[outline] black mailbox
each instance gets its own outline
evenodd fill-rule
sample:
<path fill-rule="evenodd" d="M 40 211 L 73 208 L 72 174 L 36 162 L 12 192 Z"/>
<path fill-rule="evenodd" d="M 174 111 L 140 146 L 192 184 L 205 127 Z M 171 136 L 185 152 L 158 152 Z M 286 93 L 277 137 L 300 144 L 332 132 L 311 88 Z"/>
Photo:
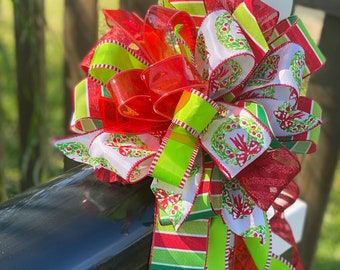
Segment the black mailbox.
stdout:
<path fill-rule="evenodd" d="M 95 179 L 92 168 L 81 166 L 42 186 L 35 188 L 0 205 L 0 269 L 30 270 L 77 269 L 144 269 L 148 263 L 153 225 L 153 207 L 154 197 L 149 188 L 151 180 L 147 179 L 137 184 L 125 186 L 118 184 L 110 184 L 101 182 Z"/>

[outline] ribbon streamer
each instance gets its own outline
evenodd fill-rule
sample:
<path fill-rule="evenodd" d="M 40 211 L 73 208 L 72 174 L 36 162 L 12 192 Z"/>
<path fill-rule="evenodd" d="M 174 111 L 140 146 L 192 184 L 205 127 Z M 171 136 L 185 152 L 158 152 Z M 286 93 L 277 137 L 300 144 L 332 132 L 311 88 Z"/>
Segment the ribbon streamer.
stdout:
<path fill-rule="evenodd" d="M 324 63 L 324 57 L 308 34 L 301 21 L 295 15 L 278 23 L 279 12 L 259 0 L 215 0 L 187 1 L 163 0 L 160 6 L 151 6 L 143 20 L 136 15 L 122 10 L 105 10 L 104 14 L 110 28 L 83 60 L 81 66 L 88 76 L 76 86 L 74 91 L 75 111 L 70 127 L 78 135 L 56 141 L 56 145 L 68 158 L 95 166 L 97 178 L 106 181 L 120 181 L 125 184 L 143 180 L 147 176 L 155 177 L 150 189 L 155 193 L 155 227 L 150 262 L 150 269 L 251 269 L 302 269 L 295 242 L 282 212 L 299 196 L 291 182 L 301 167 L 294 153 L 310 153 L 315 151 L 321 123 L 321 109 L 313 100 L 299 95 L 303 78 L 318 70 Z M 292 245 L 294 253 L 292 264 L 273 254 L 271 248 L 271 229 Z M 266 212 L 272 206 L 276 215 L 267 221 Z M 288 198 L 283 206 L 281 198 Z"/>

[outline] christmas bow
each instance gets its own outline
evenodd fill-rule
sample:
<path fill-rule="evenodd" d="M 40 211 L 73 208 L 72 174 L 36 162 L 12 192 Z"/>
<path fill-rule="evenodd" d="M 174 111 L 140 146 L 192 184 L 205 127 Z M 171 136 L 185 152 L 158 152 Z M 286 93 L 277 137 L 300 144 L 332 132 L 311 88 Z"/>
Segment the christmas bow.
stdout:
<path fill-rule="evenodd" d="M 283 262 L 271 253 L 270 227 L 265 212 L 288 186 L 301 167 L 292 153 L 309 153 L 315 151 L 321 114 L 320 107 L 313 101 L 300 95 L 302 79 L 318 69 L 324 62 L 323 55 L 309 38 L 300 20 L 293 16 L 277 24 L 278 12 L 260 1 L 181 1 L 169 0 L 163 2 L 164 7 L 152 6 L 143 20 L 134 14 L 124 11 L 104 11 L 110 29 L 82 62 L 82 66 L 89 76 L 75 87 L 75 111 L 71 126 L 79 135 L 57 141 L 56 146 L 72 159 L 92 165 L 99 170 L 111 171 L 114 176 L 110 181 L 137 182 L 150 175 L 155 178 L 151 187 L 156 197 L 155 226 L 150 269 L 161 269 L 171 266 L 198 269 L 241 269 L 245 263 L 261 269 L 290 269 L 291 265 Z M 293 265 L 300 267 L 296 258 Z"/>

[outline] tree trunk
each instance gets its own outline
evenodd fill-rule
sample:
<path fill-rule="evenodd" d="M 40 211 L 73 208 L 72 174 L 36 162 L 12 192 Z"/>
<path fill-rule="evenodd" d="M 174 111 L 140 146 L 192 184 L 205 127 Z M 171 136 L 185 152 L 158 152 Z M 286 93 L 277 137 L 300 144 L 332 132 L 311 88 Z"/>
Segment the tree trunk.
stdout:
<path fill-rule="evenodd" d="M 143 18 L 147 10 L 151 5 L 156 4 L 157 4 L 157 0 L 120 0 L 120 8 L 135 12 L 141 16 Z"/>
<path fill-rule="evenodd" d="M 95 44 L 98 38 L 98 21 L 97 0 L 65 0 L 64 31 L 64 101 L 65 113 L 64 126 L 66 134 L 69 134 L 69 126 L 71 117 L 73 110 L 73 103 L 72 90 L 78 82 L 79 82 L 87 75 L 80 69 L 80 64 L 84 57 Z M 64 158 L 64 169 L 67 170 L 78 164 L 67 158 Z"/>
<path fill-rule="evenodd" d="M 340 125 L 339 121 L 340 109 L 340 95 L 338 79 L 338 64 L 340 60 L 340 37 L 337 33 L 340 26 L 340 18 L 327 14 L 324 23 L 319 47 L 325 55 L 327 59 L 326 66 L 311 77 L 309 84 L 308 95 L 314 99 L 322 106 L 323 112 L 323 124 L 317 152 L 311 155 L 304 156 L 302 162 L 302 170 L 298 177 L 298 182 L 301 192 L 301 198 L 306 201 L 308 205 L 308 209 L 302 242 L 299 245 L 301 256 L 305 269 L 310 269 L 312 265 L 322 224 L 323 218 L 327 205 L 331 188 L 333 183 L 334 174 L 338 161 L 338 155 L 340 132 Z"/>
<path fill-rule="evenodd" d="M 46 143 L 45 122 L 44 116 L 45 110 L 45 93 L 46 83 L 44 27 L 44 0 L 13 0 L 14 8 L 15 32 L 16 62 L 17 76 L 17 92 L 19 116 L 19 138 L 20 144 L 19 158 L 21 173 L 20 187 L 22 191 L 29 188 L 40 181 L 44 160 L 43 147 Z"/>
<path fill-rule="evenodd" d="M 3 132 L 0 132 L 0 203 L 6 200 L 6 182 L 4 177 L 5 161 L 5 151 L 4 146 L 5 148 L 4 140 L 4 136 Z M 5 120 L 3 108 L 2 97 L 2 89 L 4 89 L 4 84 L 3 86 L 1 79 L 0 82 L 0 130 L 4 130 L 4 126 L 3 124 Z M 2 61 L 1 57 L 2 57 L 0 53 L 0 61 L 1 63 L 5 63 L 5 61 Z M 0 45 L 0 49 L 2 49 L 1 44 Z M 1 7 L 0 9 L 0 14 L 1 12 Z"/>

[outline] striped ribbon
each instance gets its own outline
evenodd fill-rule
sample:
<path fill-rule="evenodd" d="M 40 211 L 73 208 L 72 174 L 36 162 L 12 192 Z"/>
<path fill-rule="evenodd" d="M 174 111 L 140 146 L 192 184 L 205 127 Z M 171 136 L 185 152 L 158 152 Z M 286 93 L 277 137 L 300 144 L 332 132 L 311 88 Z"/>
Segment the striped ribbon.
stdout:
<path fill-rule="evenodd" d="M 155 230 L 154 228 L 151 256 L 152 262 L 150 266 L 150 270 L 174 269 L 205 269 L 205 263 L 207 254 L 208 238 L 210 219 L 200 219 L 185 222 L 180 229 L 176 231 L 172 225 L 161 225 L 159 222 L 158 216 L 155 216 Z"/>
<path fill-rule="evenodd" d="M 102 128 L 102 123 L 100 111 L 98 105 L 101 97 L 110 97 L 110 95 L 106 89 L 106 88 L 96 83 L 90 78 L 86 78 L 77 85 L 74 90 L 74 100 L 75 112 L 72 121 L 71 126 L 71 130 L 77 133 L 90 132 Z"/>
<path fill-rule="evenodd" d="M 323 66 L 325 62 L 325 57 L 320 50 L 317 45 L 308 32 L 303 23 L 298 17 L 294 15 L 282 21 L 275 27 L 270 43 L 271 48 L 275 48 L 288 41 L 296 42 L 298 44 L 303 47 L 304 51 L 306 55 L 306 65 L 304 73 L 304 77 L 305 77 L 313 73 Z"/>

